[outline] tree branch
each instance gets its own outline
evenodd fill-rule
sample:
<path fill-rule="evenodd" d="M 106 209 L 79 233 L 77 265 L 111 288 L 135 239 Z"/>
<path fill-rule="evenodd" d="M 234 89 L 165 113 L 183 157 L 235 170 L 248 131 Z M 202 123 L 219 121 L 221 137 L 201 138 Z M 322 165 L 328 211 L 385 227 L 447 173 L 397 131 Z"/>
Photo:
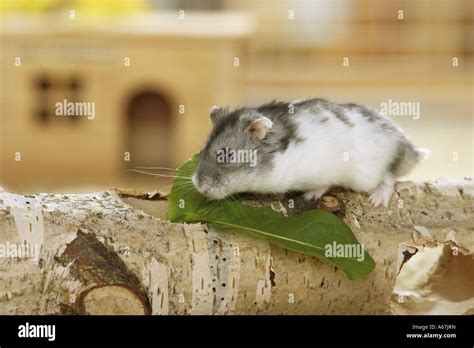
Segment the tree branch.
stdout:
<path fill-rule="evenodd" d="M 321 260 L 286 250 L 241 231 L 219 231 L 202 224 L 176 224 L 166 221 L 167 202 L 160 194 L 147 195 L 121 191 L 111 191 L 76 195 L 44 194 L 26 196 L 0 191 L 0 243 L 4 257 L 0 259 L 0 314 L 96 313 L 113 314 L 329 314 L 360 314 L 444 312 L 467 313 L 474 311 L 474 298 L 472 282 L 474 239 L 474 186 L 471 180 L 417 184 L 409 182 L 398 183 L 389 208 L 371 208 L 365 194 L 336 190 L 329 193 L 318 203 L 318 207 L 332 211 L 345 221 L 378 265 L 370 275 L 355 281 L 348 280 L 342 271 Z M 288 216 L 314 207 L 314 203 L 306 203 L 299 196 L 248 198 L 253 205 L 268 205 Z M 414 266 L 420 267 L 429 256 L 432 263 L 423 279 L 416 284 L 407 283 L 405 274 Z M 464 292 L 452 292 L 446 282 L 456 283 Z M 22 252 L 33 258 L 15 256 Z M 38 246 L 39 255 L 34 253 L 35 248 L 26 246 Z M 410 291 L 420 295 L 417 300 Z M 454 272 L 450 265 L 458 266 Z"/>

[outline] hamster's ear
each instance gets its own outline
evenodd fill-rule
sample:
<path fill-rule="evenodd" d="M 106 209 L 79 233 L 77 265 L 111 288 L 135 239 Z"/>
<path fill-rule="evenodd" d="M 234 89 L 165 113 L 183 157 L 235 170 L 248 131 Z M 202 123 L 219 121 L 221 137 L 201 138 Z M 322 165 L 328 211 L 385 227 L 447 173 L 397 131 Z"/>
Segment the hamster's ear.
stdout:
<path fill-rule="evenodd" d="M 227 111 L 227 108 L 223 108 L 216 105 L 212 106 L 209 111 L 211 121 L 213 126 L 215 126 L 220 119 L 224 117 Z"/>
<path fill-rule="evenodd" d="M 268 130 L 272 128 L 273 124 L 271 120 L 266 117 L 262 116 L 259 116 L 253 120 L 252 121 L 249 126 L 248 129 L 251 139 L 256 141 L 264 139 L 267 134 Z"/>

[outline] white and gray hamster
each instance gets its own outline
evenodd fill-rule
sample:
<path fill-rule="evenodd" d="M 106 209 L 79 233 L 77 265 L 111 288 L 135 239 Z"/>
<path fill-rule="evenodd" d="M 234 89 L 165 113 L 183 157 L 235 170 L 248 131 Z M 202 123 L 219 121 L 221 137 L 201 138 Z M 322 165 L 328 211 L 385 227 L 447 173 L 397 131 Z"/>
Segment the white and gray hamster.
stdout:
<path fill-rule="evenodd" d="M 357 191 L 371 192 L 370 201 L 374 206 L 388 206 L 396 178 L 407 174 L 420 160 L 429 154 L 428 150 L 414 147 L 398 126 L 375 110 L 354 103 L 338 104 L 322 99 L 309 99 L 292 103 L 275 101 L 253 108 L 245 107 L 232 110 L 215 106 L 209 110 L 213 128 L 202 150 L 197 167 L 192 179 L 197 191 L 211 199 L 221 199 L 233 194 L 244 192 L 267 193 L 282 193 L 290 191 L 304 191 L 306 199 L 319 199 L 331 186 L 340 186 Z"/>

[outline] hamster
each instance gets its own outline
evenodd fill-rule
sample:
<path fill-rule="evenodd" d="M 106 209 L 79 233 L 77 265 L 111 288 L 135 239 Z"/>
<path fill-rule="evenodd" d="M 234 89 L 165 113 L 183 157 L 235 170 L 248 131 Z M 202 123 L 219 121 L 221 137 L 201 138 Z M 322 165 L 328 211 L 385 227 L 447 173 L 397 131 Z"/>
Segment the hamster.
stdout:
<path fill-rule="evenodd" d="M 414 146 L 398 126 L 375 110 L 354 103 L 338 104 L 323 99 L 315 98 L 291 103 L 275 101 L 256 107 L 244 107 L 231 110 L 225 107 L 213 106 L 210 111 L 212 130 L 201 152 L 192 180 L 195 187 L 200 193 L 212 199 L 222 199 L 230 195 L 243 192 L 268 193 L 282 193 L 290 191 L 303 191 L 306 199 L 318 199 L 333 186 L 340 186 L 357 191 L 370 192 L 369 200 L 374 207 L 383 206 L 388 207 L 396 178 L 408 174 L 421 159 L 428 157 L 429 151 Z"/>

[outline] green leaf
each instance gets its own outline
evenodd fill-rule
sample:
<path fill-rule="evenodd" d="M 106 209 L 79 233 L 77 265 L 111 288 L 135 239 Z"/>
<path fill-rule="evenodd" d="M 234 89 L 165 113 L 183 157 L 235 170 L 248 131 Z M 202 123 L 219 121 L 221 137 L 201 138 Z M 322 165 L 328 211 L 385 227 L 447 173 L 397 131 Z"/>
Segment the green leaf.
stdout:
<path fill-rule="evenodd" d="M 238 202 L 233 199 L 217 200 L 210 200 L 200 194 L 192 184 L 191 177 L 195 169 L 198 159 L 198 154 L 179 168 L 169 198 L 169 218 L 171 222 L 202 223 L 208 223 L 220 229 L 239 229 L 266 238 L 283 247 L 298 252 L 327 260 L 343 270 L 351 280 L 359 278 L 371 272 L 375 266 L 374 260 L 363 250 L 364 257 L 359 260 L 357 256 L 347 257 L 338 256 L 327 257 L 325 253 L 328 246 L 343 248 L 362 248 L 350 229 L 344 222 L 331 213 L 319 210 L 308 211 L 292 217 L 286 217 L 274 211 L 268 207 L 256 207 Z"/>

